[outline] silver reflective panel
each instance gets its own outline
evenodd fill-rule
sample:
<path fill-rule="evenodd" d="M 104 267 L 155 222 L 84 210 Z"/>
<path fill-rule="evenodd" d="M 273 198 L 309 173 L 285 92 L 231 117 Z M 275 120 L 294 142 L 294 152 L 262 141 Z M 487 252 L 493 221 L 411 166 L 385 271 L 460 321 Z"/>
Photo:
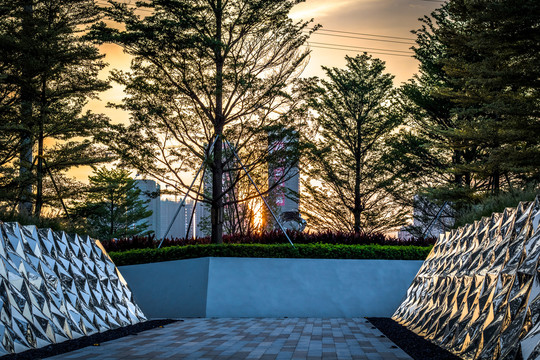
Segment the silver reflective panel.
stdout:
<path fill-rule="evenodd" d="M 49 229 L 38 229 L 34 226 L 21 226 L 17 223 L 0 223 L 0 356 L 11 353 L 16 353 L 140 322 L 147 319 L 136 304 L 126 283 L 99 241 L 75 235 L 68 235 L 63 232 L 54 232 Z"/>
<path fill-rule="evenodd" d="M 513 359 L 520 350 L 524 360 L 540 360 L 540 269 L 539 265 L 540 249 L 540 198 L 533 202 L 521 203 L 516 209 L 507 209 L 501 214 L 496 214 L 441 236 L 419 271 L 408 291 L 406 298 L 393 315 L 393 319 L 425 338 L 465 359 Z"/>

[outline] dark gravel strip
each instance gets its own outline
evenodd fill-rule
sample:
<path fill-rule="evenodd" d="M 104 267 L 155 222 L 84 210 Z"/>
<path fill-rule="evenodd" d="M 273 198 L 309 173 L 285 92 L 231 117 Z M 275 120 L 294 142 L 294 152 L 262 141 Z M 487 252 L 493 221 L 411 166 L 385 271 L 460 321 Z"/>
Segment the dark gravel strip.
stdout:
<path fill-rule="evenodd" d="M 76 339 L 66 341 L 61 343 L 53 344 L 37 349 L 28 350 L 22 353 L 6 355 L 0 357 L 1 360 L 16 359 L 32 360 L 45 358 L 73 351 L 89 346 L 97 346 L 101 343 L 130 335 L 134 335 L 140 332 L 169 324 L 177 321 L 178 320 L 165 319 L 163 320 L 152 320 L 128 326 L 86 336 Z"/>
<path fill-rule="evenodd" d="M 461 360 L 461 358 L 434 344 L 416 334 L 390 318 L 383 318 L 371 317 L 367 319 L 385 335 L 399 347 L 415 360 Z"/>

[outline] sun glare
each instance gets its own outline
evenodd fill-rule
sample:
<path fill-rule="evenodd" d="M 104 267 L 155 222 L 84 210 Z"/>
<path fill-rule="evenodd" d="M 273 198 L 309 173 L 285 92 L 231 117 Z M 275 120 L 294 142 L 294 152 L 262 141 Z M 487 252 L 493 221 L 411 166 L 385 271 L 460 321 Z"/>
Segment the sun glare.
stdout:
<path fill-rule="evenodd" d="M 255 230 L 258 231 L 262 230 L 263 224 L 263 204 L 262 200 L 258 199 L 254 199 L 251 203 L 250 206 L 253 212 L 253 225 Z"/>

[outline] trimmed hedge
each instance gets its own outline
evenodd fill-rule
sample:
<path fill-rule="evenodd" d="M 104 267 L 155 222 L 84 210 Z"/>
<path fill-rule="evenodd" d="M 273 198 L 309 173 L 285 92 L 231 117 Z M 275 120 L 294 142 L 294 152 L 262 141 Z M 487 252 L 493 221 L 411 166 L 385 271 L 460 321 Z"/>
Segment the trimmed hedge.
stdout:
<path fill-rule="evenodd" d="M 341 245 L 319 244 L 297 244 L 295 248 L 288 244 L 223 244 L 219 245 L 209 244 L 205 245 L 174 246 L 157 249 L 136 249 L 120 252 L 114 252 L 108 253 L 117 266 L 149 263 L 185 259 L 205 257 L 243 257 L 266 258 L 310 258 L 333 259 L 379 259 L 402 260 L 424 260 L 431 250 L 432 246 L 402 246 L 380 245 Z"/>
<path fill-rule="evenodd" d="M 287 230 L 287 233 L 294 244 L 331 244 L 354 245 L 371 245 L 376 244 L 380 245 L 419 246 L 427 246 L 435 244 L 436 238 L 402 240 L 379 233 L 368 233 L 332 232 L 328 231 L 324 232 L 312 233 Z M 289 244 L 287 238 L 283 232 L 275 230 L 256 233 L 223 235 L 223 244 Z M 124 251 L 134 249 L 157 248 L 159 241 L 152 235 L 150 236 L 134 236 L 130 238 L 100 241 L 108 252 Z M 162 247 L 196 245 L 207 244 L 211 243 L 210 237 L 194 238 L 168 238 L 163 241 Z"/>

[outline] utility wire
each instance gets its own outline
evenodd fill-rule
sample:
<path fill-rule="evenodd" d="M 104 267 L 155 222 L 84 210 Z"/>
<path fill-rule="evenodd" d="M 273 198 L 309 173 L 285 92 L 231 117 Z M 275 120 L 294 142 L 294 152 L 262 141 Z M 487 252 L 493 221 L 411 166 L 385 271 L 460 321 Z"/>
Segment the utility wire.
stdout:
<path fill-rule="evenodd" d="M 412 51 L 408 51 L 389 49 L 372 48 L 368 47 L 363 47 L 353 46 L 338 44 L 325 43 L 308 41 L 309 46 L 310 44 L 326 46 L 338 47 L 342 47 L 349 48 L 352 50 L 373 50 L 378 51 L 391 52 L 407 54 L 412 55 L 413 53 Z"/>
<path fill-rule="evenodd" d="M 316 31 L 311 35 L 324 35 L 328 36 L 349 38 L 365 40 L 384 42 L 388 42 L 406 44 L 408 45 L 414 43 L 415 39 L 413 38 L 383 35 L 376 34 L 355 32 L 349 31 L 344 31 L 332 29 L 327 29 L 321 28 Z M 139 8 L 134 5 L 125 3 L 127 7 L 143 12 L 154 13 L 151 9 Z M 96 3 L 102 6 L 106 6 L 111 5 L 102 0 L 97 0 Z M 445 1 L 433 0 L 420 0 L 423 1 L 443 2 Z M 338 34 L 360 35 L 361 37 L 354 36 L 340 35 Z M 408 42 L 403 41 L 399 41 L 387 40 L 388 39 L 407 40 Z M 364 36 L 370 37 L 381 38 L 383 39 L 364 38 Z"/>
<path fill-rule="evenodd" d="M 380 39 L 369 38 L 363 37 L 354 36 L 342 35 L 325 33 L 315 32 L 311 34 L 314 35 L 320 35 L 336 37 L 344 38 L 348 38 L 364 40 L 375 41 L 381 42 L 396 43 L 404 44 L 408 45 L 412 45 L 413 44 L 412 40 L 411 42 L 398 41 L 394 40 Z"/>
<path fill-rule="evenodd" d="M 367 33 L 363 33 L 347 31 L 343 31 L 330 29 L 321 28 L 316 31 L 318 32 L 326 32 L 339 33 L 357 35 L 366 36 L 379 37 L 384 38 L 397 39 L 414 41 L 417 39 L 412 38 L 400 37 L 383 35 L 371 34 Z"/>
<path fill-rule="evenodd" d="M 311 48 L 328 49 L 334 50 L 349 51 L 354 51 L 356 50 L 327 46 L 329 47 L 324 46 L 308 45 L 301 45 L 303 46 Z M 384 55 L 388 55 L 406 57 L 411 58 L 414 56 L 410 55 L 398 54 L 392 53 L 374 52 L 370 52 L 370 54 Z"/>

